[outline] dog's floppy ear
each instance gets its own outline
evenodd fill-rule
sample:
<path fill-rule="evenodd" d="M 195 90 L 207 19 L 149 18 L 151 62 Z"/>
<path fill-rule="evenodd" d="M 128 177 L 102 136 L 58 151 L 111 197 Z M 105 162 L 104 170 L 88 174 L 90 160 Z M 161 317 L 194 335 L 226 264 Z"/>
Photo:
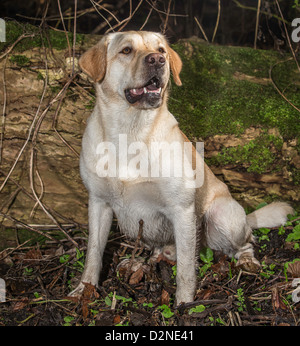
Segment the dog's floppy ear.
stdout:
<path fill-rule="evenodd" d="M 182 84 L 182 83 L 179 76 L 180 73 L 182 68 L 182 62 L 179 56 L 172 48 L 168 47 L 168 51 L 170 59 L 170 65 L 173 76 L 174 81 L 176 85 L 181 86 Z"/>
<path fill-rule="evenodd" d="M 100 42 L 88 50 L 80 57 L 79 61 L 79 65 L 83 72 L 84 72 L 93 79 L 94 82 L 99 82 L 104 78 L 106 71 L 107 49 L 107 45 L 106 38 L 103 38 Z"/>

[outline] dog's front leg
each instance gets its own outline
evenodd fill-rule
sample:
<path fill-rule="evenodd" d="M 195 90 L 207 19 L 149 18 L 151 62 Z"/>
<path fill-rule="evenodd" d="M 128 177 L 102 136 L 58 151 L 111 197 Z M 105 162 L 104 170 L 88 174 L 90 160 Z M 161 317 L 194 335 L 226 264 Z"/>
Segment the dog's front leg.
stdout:
<path fill-rule="evenodd" d="M 177 267 L 176 284 L 177 282 L 176 299 L 176 304 L 185 303 L 193 301 L 194 297 L 196 281 L 195 255 L 196 245 L 196 223 L 195 219 L 194 204 L 191 207 L 184 209 L 177 210 L 173 215 L 174 232 L 176 247 Z"/>
<path fill-rule="evenodd" d="M 74 290 L 68 295 L 73 296 L 79 296 L 82 294 L 84 287 L 84 283 L 90 283 L 93 285 L 97 286 L 101 269 L 102 269 L 102 258 L 107 241 L 109 232 L 111 228 L 113 213 L 112 209 L 103 201 L 96 197 L 90 196 L 89 201 L 89 232 L 88 245 L 84 271 L 80 283 L 75 290 Z"/>

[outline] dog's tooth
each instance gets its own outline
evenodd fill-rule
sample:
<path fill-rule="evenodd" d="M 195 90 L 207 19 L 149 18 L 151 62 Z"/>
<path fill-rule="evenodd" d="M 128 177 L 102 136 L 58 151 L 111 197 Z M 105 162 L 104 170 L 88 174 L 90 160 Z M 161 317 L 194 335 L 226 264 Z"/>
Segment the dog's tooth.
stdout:
<path fill-rule="evenodd" d="M 146 88 L 145 86 L 143 90 L 144 90 L 144 93 L 147 93 L 148 92 Z"/>
<path fill-rule="evenodd" d="M 136 94 L 136 89 L 132 89 L 133 93 Z"/>
<path fill-rule="evenodd" d="M 158 93 L 161 93 L 161 86 L 158 90 Z"/>

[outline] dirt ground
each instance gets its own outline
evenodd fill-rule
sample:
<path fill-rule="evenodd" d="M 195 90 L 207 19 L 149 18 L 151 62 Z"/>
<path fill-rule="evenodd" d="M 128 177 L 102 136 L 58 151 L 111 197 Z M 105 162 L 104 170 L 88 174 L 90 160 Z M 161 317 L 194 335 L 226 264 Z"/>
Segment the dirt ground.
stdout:
<path fill-rule="evenodd" d="M 76 232 L 70 233 L 78 245 L 77 249 L 70 241 L 62 240 L 58 243 L 45 240 L 30 246 L 26 243 L 14 248 L 6 249 L 0 253 L 0 276 L 6 283 L 6 302 L 0 303 L 0 325 L 7 326 L 23 325 L 28 326 L 80 326 L 112 326 L 116 325 L 131 326 L 290 326 L 300 325 L 300 304 L 293 301 L 292 294 L 295 289 L 292 285 L 293 280 L 300 277 L 299 240 L 295 231 L 300 219 L 296 218 L 280 229 L 263 229 L 254 232 L 256 236 L 255 253 L 262 266 L 259 272 L 255 273 L 246 272 L 237 267 L 234 260 L 216 252 L 206 249 L 200 253 L 197 289 L 194 302 L 177 307 L 173 306 L 176 287 L 176 265 L 159 258 L 154 264 L 149 261 L 150 252 L 136 243 L 128 241 L 118 233 L 111 234 L 105 253 L 104 264 L 99 290 L 87 284 L 81 300 L 67 297 L 68 293 L 75 287 L 82 274 L 86 249 L 86 237 Z"/>

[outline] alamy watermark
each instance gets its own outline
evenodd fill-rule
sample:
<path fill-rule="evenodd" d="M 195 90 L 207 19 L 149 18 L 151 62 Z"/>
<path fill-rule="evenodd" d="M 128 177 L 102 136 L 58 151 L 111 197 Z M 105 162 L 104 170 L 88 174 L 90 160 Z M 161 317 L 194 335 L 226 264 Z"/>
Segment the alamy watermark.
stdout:
<path fill-rule="evenodd" d="M 186 188 L 197 188 L 203 186 L 204 176 L 204 146 L 203 142 L 196 142 L 195 148 L 191 142 L 185 142 L 175 141 L 171 142 L 163 141 L 146 143 L 141 141 L 137 141 L 128 143 L 128 138 L 126 134 L 120 134 L 116 142 L 100 142 L 96 149 L 97 158 L 96 169 L 98 177 L 106 177 L 117 178 L 123 181 L 128 181 L 143 178 L 149 178 L 153 179 L 160 178 L 182 178 Z"/>
<path fill-rule="evenodd" d="M 291 37 L 293 42 L 297 43 L 300 42 L 300 18 L 295 18 L 292 22 L 292 24 L 291 22 L 292 27 L 296 27 L 292 32 Z"/>
<path fill-rule="evenodd" d="M 4 19 L 0 18 L 0 42 L 6 42 L 6 24 Z"/>
<path fill-rule="evenodd" d="M 0 279 L 0 303 L 2 302 L 6 302 L 6 287 L 5 280 L 1 278 Z"/>

